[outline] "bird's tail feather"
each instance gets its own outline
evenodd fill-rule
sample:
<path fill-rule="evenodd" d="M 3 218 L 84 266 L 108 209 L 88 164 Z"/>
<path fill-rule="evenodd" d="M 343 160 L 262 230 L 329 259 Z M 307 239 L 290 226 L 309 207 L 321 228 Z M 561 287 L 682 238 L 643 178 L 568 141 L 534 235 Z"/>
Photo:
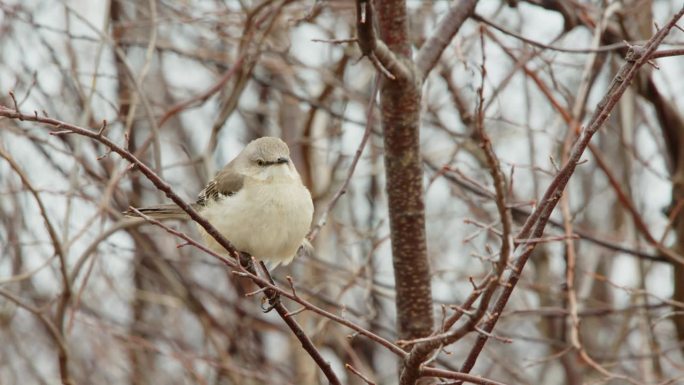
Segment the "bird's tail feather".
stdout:
<path fill-rule="evenodd" d="M 165 204 L 143 208 L 137 208 L 142 214 L 146 215 L 155 219 L 170 219 L 185 220 L 189 219 L 188 214 L 184 212 L 181 208 L 174 204 Z M 124 215 L 128 217 L 138 217 L 137 213 L 130 209 L 126 211 L 125 210 Z"/>

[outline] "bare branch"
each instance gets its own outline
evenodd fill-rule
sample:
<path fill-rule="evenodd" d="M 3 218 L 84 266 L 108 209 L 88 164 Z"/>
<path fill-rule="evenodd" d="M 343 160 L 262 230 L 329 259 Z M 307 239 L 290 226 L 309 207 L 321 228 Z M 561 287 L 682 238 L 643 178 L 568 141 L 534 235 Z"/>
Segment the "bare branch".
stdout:
<path fill-rule="evenodd" d="M 439 60 L 443 52 L 450 43 L 464 22 L 473 14 L 477 0 L 465 0 L 461 1 L 454 1 L 454 3 L 447 13 L 442 19 L 434 32 L 423 45 L 417 55 L 416 60 L 416 66 L 422 75 L 424 80 Z"/>
<path fill-rule="evenodd" d="M 540 237 L 543 233 L 549 218 L 561 197 L 563 192 L 592 137 L 603 125 L 610 113 L 637 73 L 638 69 L 644 65 L 663 40 L 669 31 L 684 14 L 683 6 L 670 20 L 664 28 L 659 31 L 650 39 L 645 47 L 634 47 L 630 49 L 625 62 L 614 78 L 605 95 L 601 100 L 586 129 L 583 130 L 572 149 L 568 160 L 550 184 L 536 209 L 528 219 L 519 234 L 517 238 Z M 494 316 L 482 328 L 487 332 L 491 332 L 496 324 L 514 289 L 519 280 L 522 270 L 535 247 L 535 243 L 516 250 L 519 255 L 515 270 L 511 273 L 506 282 L 506 286 L 494 305 Z M 471 350 L 468 357 L 462 366 L 461 371 L 466 373 L 470 371 L 474 365 L 487 340 L 486 336 L 480 335 L 476 343 Z"/>
<path fill-rule="evenodd" d="M 411 71 L 407 63 L 388 48 L 388 47 L 382 40 L 378 38 L 374 25 L 374 8 L 372 0 L 356 0 L 357 30 L 358 35 L 357 41 L 363 55 L 368 57 L 380 72 L 391 80 L 399 79 L 404 80 L 408 80 L 413 78 Z"/>
<path fill-rule="evenodd" d="M 425 367 L 420 370 L 420 375 L 423 377 L 431 377 L 446 378 L 474 384 L 483 385 L 507 385 L 507 384 L 500 382 L 464 373 L 429 367 Z"/>
<path fill-rule="evenodd" d="M 362 373 L 349 364 L 345 364 L 345 368 L 350 371 L 364 381 L 366 384 L 371 385 L 375 385 L 375 382 L 372 381 Z"/>
<path fill-rule="evenodd" d="M 355 153 L 348 170 L 346 178 L 331 199 L 329 203 L 321 215 L 319 221 L 311 230 L 307 236 L 307 239 L 311 241 L 315 238 L 322 227 L 326 224 L 329 213 L 334 207 L 341 196 L 345 194 L 350 181 L 353 175 L 359 160 L 363 152 L 374 125 L 374 111 L 380 79 L 378 76 L 373 83 L 374 84 L 369 98 L 366 116 L 366 123 L 364 132 L 360 143 Z"/>

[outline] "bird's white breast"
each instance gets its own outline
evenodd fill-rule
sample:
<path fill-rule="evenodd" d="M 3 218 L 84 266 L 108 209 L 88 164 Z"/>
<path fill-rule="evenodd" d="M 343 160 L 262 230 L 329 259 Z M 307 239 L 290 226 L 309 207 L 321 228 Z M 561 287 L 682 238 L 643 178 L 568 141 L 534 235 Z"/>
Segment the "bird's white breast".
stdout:
<path fill-rule="evenodd" d="M 199 212 L 240 251 L 246 252 L 257 258 L 274 264 L 289 263 L 295 255 L 310 228 L 313 214 L 313 205 L 309 191 L 303 186 L 298 177 L 283 176 L 275 178 L 247 178 L 242 188 L 235 194 L 209 203 Z M 201 228 L 202 235 L 209 247 L 218 252 L 226 251 Z"/>

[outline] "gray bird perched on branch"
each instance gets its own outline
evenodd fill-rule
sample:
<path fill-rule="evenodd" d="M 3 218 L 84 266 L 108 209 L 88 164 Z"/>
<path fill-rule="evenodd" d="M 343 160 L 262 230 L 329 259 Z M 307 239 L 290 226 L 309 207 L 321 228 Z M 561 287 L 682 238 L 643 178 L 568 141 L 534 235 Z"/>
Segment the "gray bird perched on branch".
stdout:
<path fill-rule="evenodd" d="M 305 238 L 310 228 L 313 215 L 313 202 L 309 191 L 302 183 L 300 176 L 291 160 L 288 146 L 281 139 L 273 137 L 262 137 L 251 142 L 209 182 L 199 195 L 193 207 L 205 218 L 240 251 L 247 253 L 275 267 L 281 263 L 286 264 L 290 263 L 296 254 L 300 246 L 311 247 Z M 189 219 L 188 215 L 174 203 L 137 209 L 142 213 L 156 219 Z M 203 228 L 198 227 L 202 237 L 209 248 L 218 253 L 224 253 L 225 249 L 212 238 Z M 137 216 L 134 212 L 129 210 L 125 214 L 129 216 Z"/>

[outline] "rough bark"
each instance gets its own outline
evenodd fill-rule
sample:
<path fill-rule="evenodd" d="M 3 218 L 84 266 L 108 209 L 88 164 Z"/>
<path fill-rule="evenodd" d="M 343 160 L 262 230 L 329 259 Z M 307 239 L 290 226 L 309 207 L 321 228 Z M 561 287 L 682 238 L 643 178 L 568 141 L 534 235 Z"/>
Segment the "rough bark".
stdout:
<path fill-rule="evenodd" d="M 396 286 L 396 307 L 399 339 L 411 339 L 426 336 L 432 332 L 433 320 L 430 269 L 427 253 L 425 227 L 425 208 L 423 198 L 423 178 L 419 128 L 421 97 L 420 79 L 415 78 L 386 80 L 382 84 L 380 101 L 384 139 L 384 156 L 387 182 L 386 187 L 388 197 L 393 263 Z M 413 63 L 409 61 L 411 50 L 408 34 L 408 21 L 405 2 L 401 0 L 385 0 L 377 4 L 380 37 L 408 68 L 415 69 Z"/>
<path fill-rule="evenodd" d="M 429 336 L 433 328 L 433 310 L 429 262 L 426 243 L 422 158 L 420 151 L 420 120 L 423 81 L 468 16 L 474 11 L 476 0 L 457 2 L 442 19 L 433 34 L 424 44 L 417 56 L 417 61 L 413 61 L 406 4 L 405 0 L 385 0 L 381 1 L 357 0 L 357 42 L 363 54 L 369 58 L 383 78 L 380 94 L 380 100 L 384 145 L 385 170 L 396 294 L 397 332 L 399 339 L 408 340 Z M 436 346 L 419 344 L 413 348 L 404 361 L 399 380 L 399 384 L 414 384 L 420 379 L 420 368 Z M 378 33 L 376 35 L 374 14 L 377 8 Z"/>

